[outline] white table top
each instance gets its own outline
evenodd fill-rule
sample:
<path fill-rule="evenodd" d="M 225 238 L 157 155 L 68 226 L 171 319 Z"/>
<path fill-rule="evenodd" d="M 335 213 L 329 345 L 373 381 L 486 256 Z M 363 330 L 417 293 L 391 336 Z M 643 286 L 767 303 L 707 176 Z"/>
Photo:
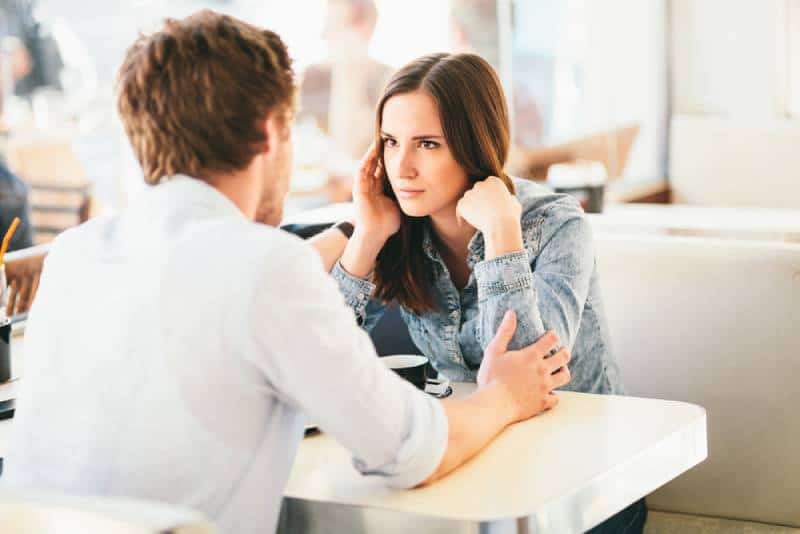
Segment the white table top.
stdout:
<path fill-rule="evenodd" d="M 349 453 L 329 436 L 324 434 L 304 439 L 284 495 L 298 499 L 385 509 L 440 518 L 483 523 L 525 517 L 536 526 L 551 531 L 577 531 L 593 526 L 704 460 L 707 455 L 705 410 L 698 406 L 677 402 L 628 397 L 606 396 L 564 392 L 556 409 L 531 420 L 509 427 L 481 453 L 452 474 L 427 487 L 413 490 L 393 490 L 384 486 L 378 477 L 361 477 L 352 466 Z M 456 395 L 465 395 L 475 387 L 471 384 L 456 384 Z M 568 519 L 569 525 L 558 523 Z"/>
<path fill-rule="evenodd" d="M 352 466 L 350 454 L 325 433 L 303 440 L 284 495 L 306 501 L 349 505 L 452 520 L 486 523 L 526 517 L 530 526 L 554 532 L 582 531 L 595 525 L 704 460 L 707 456 L 706 415 L 704 408 L 686 403 L 629 397 L 605 396 L 563 392 L 558 408 L 531 420 L 509 427 L 482 452 L 455 472 L 428 487 L 412 490 L 391 490 L 378 477 L 362 477 Z M 6 442 L 12 420 L 0 421 L 0 457 Z M 466 395 L 474 389 L 474 384 L 453 384 L 456 397 Z M 16 362 L 21 357 L 23 338 L 15 337 L 12 344 Z M 0 387 L 0 398 L 10 391 L 8 386 Z"/>

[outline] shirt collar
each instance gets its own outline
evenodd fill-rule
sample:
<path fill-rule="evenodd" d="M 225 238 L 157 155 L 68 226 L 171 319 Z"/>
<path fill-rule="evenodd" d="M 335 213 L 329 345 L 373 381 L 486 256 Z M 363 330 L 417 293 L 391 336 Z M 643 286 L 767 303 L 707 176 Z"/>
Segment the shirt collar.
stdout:
<path fill-rule="evenodd" d="M 201 179 L 195 178 L 182 174 L 178 174 L 161 179 L 164 181 L 153 187 L 164 188 L 164 192 L 167 196 L 174 197 L 178 205 L 192 205 L 193 211 L 201 208 L 205 215 L 216 216 L 228 216 L 239 217 L 245 220 L 249 220 L 233 201 L 217 189 Z"/>

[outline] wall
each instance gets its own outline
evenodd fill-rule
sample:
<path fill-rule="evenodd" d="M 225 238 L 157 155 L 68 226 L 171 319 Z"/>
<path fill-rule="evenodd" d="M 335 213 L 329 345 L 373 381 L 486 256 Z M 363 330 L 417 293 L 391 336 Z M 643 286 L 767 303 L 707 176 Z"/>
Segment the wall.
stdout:
<path fill-rule="evenodd" d="M 671 62 L 671 112 L 669 173 L 676 201 L 695 204 L 736 205 L 800 208 L 800 131 L 800 0 L 739 0 L 732 2 L 721 0 L 669 0 L 669 31 Z"/>

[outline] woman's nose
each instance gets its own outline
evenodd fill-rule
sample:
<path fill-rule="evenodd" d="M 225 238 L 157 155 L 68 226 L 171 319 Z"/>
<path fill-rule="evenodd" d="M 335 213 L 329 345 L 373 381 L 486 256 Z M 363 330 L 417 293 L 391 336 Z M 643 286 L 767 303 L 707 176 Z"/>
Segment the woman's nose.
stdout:
<path fill-rule="evenodd" d="M 414 178 L 417 174 L 414 156 L 410 149 L 402 148 L 397 155 L 395 174 L 397 177 L 404 178 Z"/>

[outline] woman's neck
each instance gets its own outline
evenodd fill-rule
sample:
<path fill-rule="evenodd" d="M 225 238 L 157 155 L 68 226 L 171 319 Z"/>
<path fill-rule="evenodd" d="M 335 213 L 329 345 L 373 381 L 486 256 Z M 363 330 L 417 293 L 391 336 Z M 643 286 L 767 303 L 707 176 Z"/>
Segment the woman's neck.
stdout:
<path fill-rule="evenodd" d="M 432 230 L 435 235 L 436 239 L 446 250 L 442 251 L 449 255 L 450 257 L 465 261 L 467 256 L 467 249 L 470 242 L 476 231 L 471 225 L 456 215 L 455 206 L 430 216 Z"/>

